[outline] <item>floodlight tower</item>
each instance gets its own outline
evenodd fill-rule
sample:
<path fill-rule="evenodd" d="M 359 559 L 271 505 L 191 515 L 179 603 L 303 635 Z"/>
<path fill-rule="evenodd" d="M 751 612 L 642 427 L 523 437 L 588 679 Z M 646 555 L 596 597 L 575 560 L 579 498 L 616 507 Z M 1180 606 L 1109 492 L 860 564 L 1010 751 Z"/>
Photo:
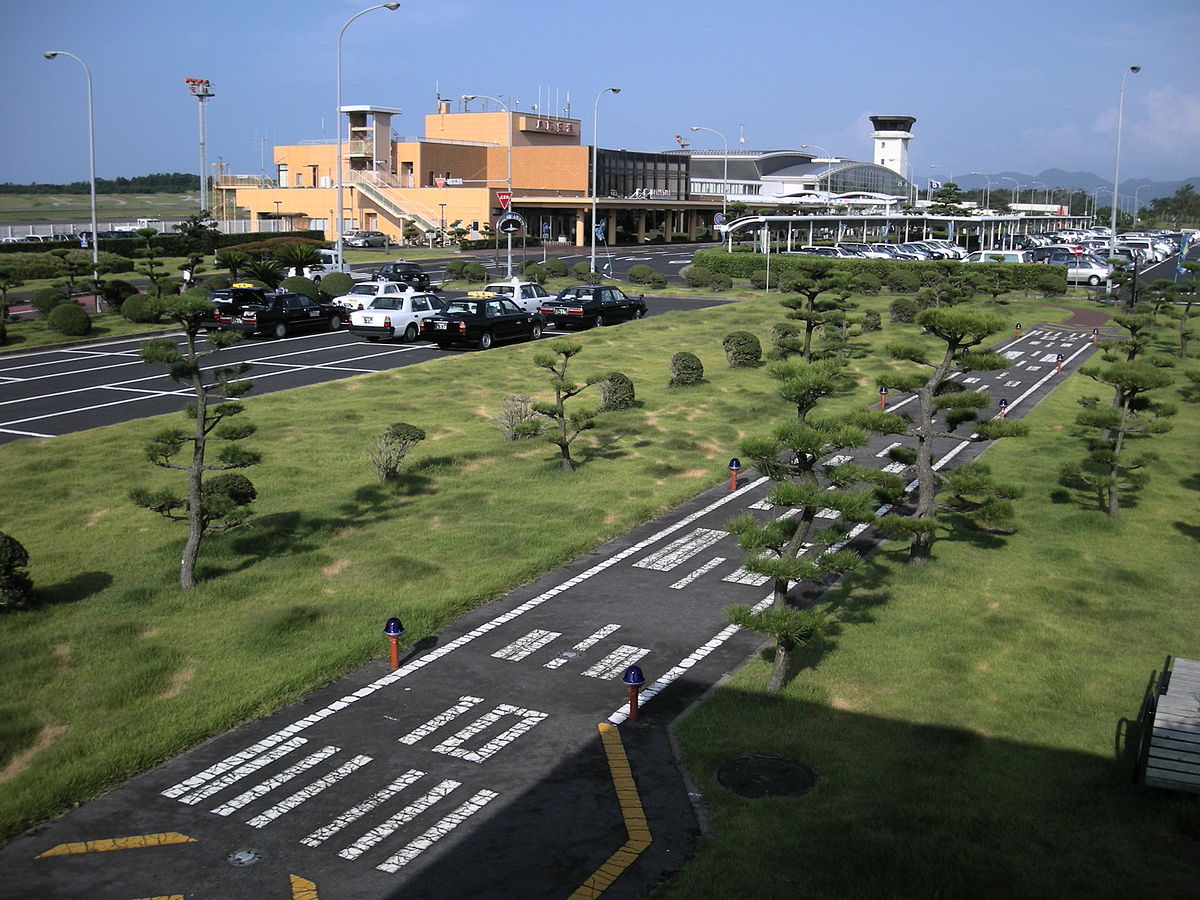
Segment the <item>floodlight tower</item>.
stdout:
<path fill-rule="evenodd" d="M 200 204 L 201 216 L 209 212 L 206 148 L 205 104 L 207 100 L 215 96 L 207 79 L 185 78 L 184 81 L 192 95 L 196 97 L 199 103 Z"/>

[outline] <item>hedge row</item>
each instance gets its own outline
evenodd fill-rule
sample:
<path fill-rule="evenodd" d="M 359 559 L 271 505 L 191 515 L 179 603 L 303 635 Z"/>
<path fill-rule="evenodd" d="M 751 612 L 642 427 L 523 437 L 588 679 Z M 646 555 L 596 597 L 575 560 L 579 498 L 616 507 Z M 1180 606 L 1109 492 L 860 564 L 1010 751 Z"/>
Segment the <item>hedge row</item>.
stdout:
<path fill-rule="evenodd" d="M 302 231 L 229 234 L 217 233 L 204 241 L 202 249 L 209 251 L 235 245 L 281 237 L 302 238 L 325 242 L 324 232 L 317 230 Z M 152 238 L 153 246 L 162 257 L 186 256 L 190 253 L 197 252 L 197 242 L 174 233 L 161 233 Z M 0 243 L 0 254 L 37 252 L 42 253 L 52 249 L 80 249 L 77 242 L 35 244 L 15 242 L 11 243 Z M 145 248 L 144 238 L 100 239 L 101 257 L 106 251 L 121 256 L 129 256 L 133 251 Z"/>
<path fill-rule="evenodd" d="M 930 261 L 833 258 L 800 254 L 773 254 L 771 258 L 771 278 L 774 285 L 786 273 L 831 269 L 855 278 L 866 277 L 890 286 L 894 290 L 902 290 L 902 286 L 913 285 L 912 291 L 920 284 L 919 273 L 934 267 L 951 274 L 965 265 L 973 271 L 984 272 L 994 266 L 1007 273 L 1013 288 L 1033 290 L 1047 278 L 1056 278 L 1066 291 L 1066 267 L 1034 263 L 995 263 L 979 264 L 950 260 Z M 694 254 L 692 265 L 738 278 L 752 279 L 756 271 L 764 269 L 764 257 L 759 253 L 729 252 L 723 249 L 701 249 Z"/>

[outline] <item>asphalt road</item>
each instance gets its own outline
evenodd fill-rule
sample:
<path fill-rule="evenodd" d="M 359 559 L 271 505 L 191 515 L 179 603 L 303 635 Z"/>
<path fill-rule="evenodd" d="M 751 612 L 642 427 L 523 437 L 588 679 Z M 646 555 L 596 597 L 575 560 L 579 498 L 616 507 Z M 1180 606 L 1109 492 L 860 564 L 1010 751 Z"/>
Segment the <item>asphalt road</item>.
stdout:
<path fill-rule="evenodd" d="M 0 849 L 6 894 L 15 900 L 179 896 L 229 899 L 488 898 L 641 897 L 684 862 L 692 852 L 699 824 L 667 739 L 669 721 L 761 645 L 758 636 L 727 626 L 724 611 L 730 603 L 769 603 L 769 584 L 741 569 L 742 555 L 725 523 L 743 511 L 770 517 L 763 481 L 749 474 L 732 493 L 726 483 L 564 567 L 464 617 L 436 639 L 407 651 L 394 672 L 380 659 L 273 716 L 223 734 Z M 1013 360 L 1008 371 L 960 376 L 970 388 L 1008 399 L 1008 416 L 1019 419 L 1092 354 L 1091 331 L 1037 325 L 995 348 Z M 888 461 L 889 437 L 827 460 L 827 465 L 857 462 L 907 474 L 902 465 Z M 646 673 L 640 717 L 631 723 L 621 674 L 634 663 Z M 936 447 L 939 469 L 975 459 L 987 445 L 945 440 Z M 870 548 L 871 533 L 856 525 L 845 539 L 862 552 Z M 903 410 L 912 397 L 892 396 L 888 408 Z M 826 760 L 823 771 L 836 774 L 837 760 Z"/>
<path fill-rule="evenodd" d="M 150 366 L 137 359 L 142 337 L 0 355 L 0 443 L 32 437 L 45 438 L 154 415 L 180 411 L 188 401 L 188 391 L 166 377 L 164 366 Z M 252 366 L 249 376 L 255 384 L 251 396 L 429 361 L 449 353 L 478 352 L 469 350 L 443 351 L 423 340 L 412 344 L 366 342 L 341 331 L 298 335 L 280 340 L 255 338 L 242 342 L 219 355 L 221 365 L 244 361 Z M 705 308 L 729 301 L 647 298 L 648 317 L 674 310 Z M 568 333 L 548 330 L 543 340 Z"/>

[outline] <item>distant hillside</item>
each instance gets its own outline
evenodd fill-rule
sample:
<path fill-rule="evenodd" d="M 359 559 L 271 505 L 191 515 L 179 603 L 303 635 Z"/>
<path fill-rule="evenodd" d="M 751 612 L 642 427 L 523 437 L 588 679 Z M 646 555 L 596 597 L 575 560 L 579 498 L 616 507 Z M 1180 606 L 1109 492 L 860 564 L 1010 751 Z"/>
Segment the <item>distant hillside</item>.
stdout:
<path fill-rule="evenodd" d="M 1113 180 L 1088 172 L 1070 172 L 1059 169 L 1047 169 L 1035 175 L 1010 171 L 995 173 L 987 176 L 971 175 L 956 177 L 956 183 L 964 190 L 985 189 L 989 177 L 993 188 L 1012 189 L 1012 183 L 1003 179 L 1010 178 L 1027 187 L 1037 182 L 1052 190 L 1060 188 L 1090 192 L 1099 187 L 1111 188 Z M 1141 206 L 1147 204 L 1154 199 L 1171 197 L 1188 182 L 1200 190 L 1200 175 L 1176 181 L 1155 181 L 1148 179 L 1123 179 L 1119 187 L 1122 197 L 1136 195 Z M 1101 194 L 1102 205 L 1108 194 Z"/>

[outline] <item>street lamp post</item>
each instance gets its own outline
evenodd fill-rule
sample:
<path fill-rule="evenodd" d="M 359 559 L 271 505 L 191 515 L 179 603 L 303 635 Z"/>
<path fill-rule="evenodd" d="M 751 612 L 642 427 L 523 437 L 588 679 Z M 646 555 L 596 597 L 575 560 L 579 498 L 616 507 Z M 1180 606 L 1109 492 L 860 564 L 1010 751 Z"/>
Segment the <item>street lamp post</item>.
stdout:
<path fill-rule="evenodd" d="M 446 235 L 446 227 L 445 210 L 447 203 L 441 201 L 438 205 L 440 209 L 440 228 L 443 241 L 445 241 Z"/>
<path fill-rule="evenodd" d="M 349 18 L 340 29 L 336 44 L 336 113 L 335 120 L 337 133 L 335 166 L 336 170 L 336 202 L 335 225 L 337 265 L 344 268 L 343 247 L 343 219 L 344 215 L 343 196 L 342 114 L 342 38 L 349 25 L 362 15 L 377 9 L 387 9 L 394 12 L 401 4 L 397 2 L 388 2 L 367 8 Z"/>
<path fill-rule="evenodd" d="M 462 99 L 466 102 L 477 99 L 491 100 L 501 106 L 506 115 L 507 141 L 506 187 L 511 199 L 512 189 L 512 124 L 511 113 L 507 105 L 497 98 L 480 94 L 463 94 Z M 507 249 L 506 278 L 512 279 L 512 233 L 507 232 Z"/>
<path fill-rule="evenodd" d="M 1115 254 L 1117 219 L 1117 211 L 1119 192 L 1119 179 L 1121 142 L 1123 118 L 1123 103 L 1126 77 L 1131 73 L 1139 73 L 1141 66 L 1130 66 L 1122 75 L 1120 88 L 1117 124 L 1113 193 L 1113 201 L 1110 225 L 1110 254 Z"/>
<path fill-rule="evenodd" d="M 990 208 L 990 187 L 992 183 L 989 176 L 984 173 L 973 171 L 968 174 L 977 175 L 985 178 L 986 182 L 984 206 L 986 208 Z"/>
<path fill-rule="evenodd" d="M 823 160 L 827 166 L 831 166 L 841 159 L 832 157 L 827 149 L 819 145 L 809 143 L 800 145 L 800 149 L 816 149 L 825 154 Z M 827 193 L 832 194 L 831 181 L 831 168 L 827 168 L 825 175 L 827 179 L 826 186 Z M 818 190 L 820 186 L 820 177 L 818 177 Z M 817 158 L 812 158 L 812 161 L 817 161 Z"/>
<path fill-rule="evenodd" d="M 48 60 L 52 60 L 59 55 L 67 56 L 80 64 L 85 73 L 87 89 L 89 168 L 91 231 L 90 242 L 92 254 L 94 303 L 97 314 L 101 311 L 101 305 L 98 264 L 98 251 L 94 138 L 93 85 L 90 70 L 81 58 L 66 51 L 44 51 L 43 56 Z"/>
<path fill-rule="evenodd" d="M 1139 201 L 1138 197 L 1141 190 L 1149 186 L 1149 185 L 1144 184 L 1138 186 L 1135 190 L 1134 198 L 1133 217 L 1133 226 L 1136 228 L 1139 218 L 1138 214 L 1140 209 Z"/>
<path fill-rule="evenodd" d="M 937 168 L 944 169 L 948 174 L 947 183 L 953 183 L 954 181 L 953 173 L 946 167 L 938 164 L 929 164 L 929 168 Z"/>
<path fill-rule="evenodd" d="M 602 90 L 597 94 L 594 104 L 593 127 L 593 137 L 591 183 L 591 230 L 590 253 L 590 272 L 596 272 L 597 187 L 598 141 L 598 106 L 600 98 L 606 93 L 620 94 L 621 88 L 610 87 Z"/>
<path fill-rule="evenodd" d="M 722 139 L 724 147 L 724 167 L 722 191 L 723 200 L 722 203 L 722 217 L 724 220 L 727 210 L 728 184 L 728 144 L 724 134 L 714 129 L 702 126 L 690 126 L 692 132 L 703 130 L 717 135 Z"/>
<path fill-rule="evenodd" d="M 1002 180 L 1009 180 L 1014 182 L 1014 196 L 1013 203 L 1018 203 L 1019 199 L 1020 183 L 1015 179 L 1008 176 L 998 176 Z"/>

